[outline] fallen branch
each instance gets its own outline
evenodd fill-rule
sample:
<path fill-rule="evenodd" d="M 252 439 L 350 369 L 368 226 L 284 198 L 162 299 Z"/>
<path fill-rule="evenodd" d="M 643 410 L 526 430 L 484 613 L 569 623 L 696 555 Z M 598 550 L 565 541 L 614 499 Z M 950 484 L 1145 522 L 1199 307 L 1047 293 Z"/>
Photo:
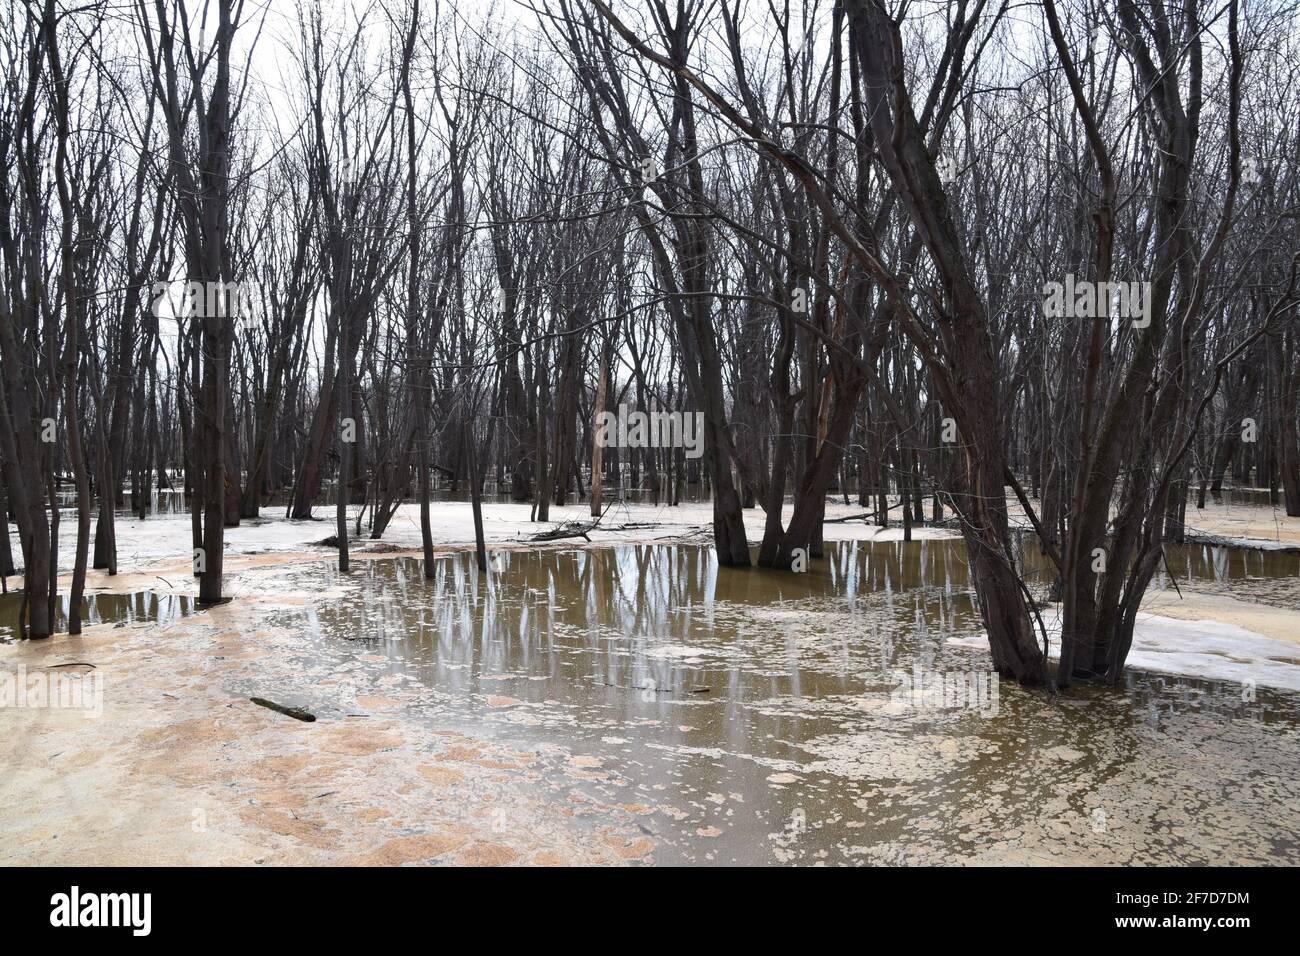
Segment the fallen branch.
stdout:
<path fill-rule="evenodd" d="M 305 722 L 313 722 L 317 719 L 312 713 L 300 708 L 288 707 L 257 697 L 250 697 L 250 701 L 258 705 L 272 710 L 295 719 Z"/>
<path fill-rule="evenodd" d="M 597 527 L 617 500 L 615 499 L 610 502 L 600 516 L 594 520 L 586 523 L 575 521 L 566 522 L 548 531 L 540 532 L 532 536 L 527 540 L 542 542 L 581 537 L 590 543 L 588 533 Z"/>
<path fill-rule="evenodd" d="M 824 524 L 849 522 L 847 521 L 874 519 L 877 513 L 873 512 L 865 512 L 860 514 L 835 518 L 826 518 L 822 520 Z"/>
<path fill-rule="evenodd" d="M 528 540 L 540 542 L 559 540 L 580 537 L 590 542 L 588 534 L 599 522 L 599 518 L 598 520 L 586 524 L 575 521 L 566 522 L 551 530 L 532 535 Z"/>

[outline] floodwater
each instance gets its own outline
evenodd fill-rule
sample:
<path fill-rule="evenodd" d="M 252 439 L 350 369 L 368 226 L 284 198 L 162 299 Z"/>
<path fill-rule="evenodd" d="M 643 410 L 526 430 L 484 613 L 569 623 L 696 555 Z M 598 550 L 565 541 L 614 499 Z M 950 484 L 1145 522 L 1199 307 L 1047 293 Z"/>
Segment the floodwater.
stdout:
<path fill-rule="evenodd" d="M 85 596 L 83 602 L 82 620 L 84 625 L 105 623 L 126 624 L 143 621 L 165 623 L 193 613 L 197 606 L 196 600 L 190 596 L 161 594 L 149 591 L 127 593 L 92 593 Z M 22 599 L 22 593 L 12 591 L 0 596 L 0 642 L 8 642 L 17 638 Z M 64 631 L 70 606 L 70 597 L 66 593 L 60 595 L 56 609 L 56 631 Z"/>
<path fill-rule="evenodd" d="M 1166 543 L 1164 547 L 1165 560 L 1159 565 L 1149 587 L 1158 592 L 1189 588 L 1197 593 L 1227 595 L 1289 610 L 1300 610 L 1300 552 L 1288 550 L 1269 550 L 1195 543 L 1178 544 Z M 1024 534 L 1016 539 L 1019 561 L 1031 590 L 1045 591 L 1056 570 L 1043 555 L 1033 534 Z"/>
<path fill-rule="evenodd" d="M 340 683 L 362 694 L 384 694 L 430 726 L 492 735 L 521 750 L 568 749 L 568 765 L 536 782 L 559 804 L 620 807 L 655 844 L 656 863 L 1241 863 L 1300 862 L 1300 694 L 1134 671 L 1120 688 L 1080 687 L 1055 695 L 997 681 L 985 653 L 949 643 L 981 634 L 959 542 L 836 543 L 804 574 L 718 568 L 709 549 L 689 545 L 493 552 L 487 575 L 477 572 L 471 553 L 438 557 L 431 581 L 413 558 L 359 561 L 346 577 L 320 564 L 286 569 L 287 584 L 323 593 L 314 607 L 276 611 L 267 625 L 307 629 L 312 638 L 302 664 L 303 704 L 324 714 L 340 708 Z M 1181 587 L 1266 584 L 1262 600 L 1294 602 L 1300 585 L 1300 556 L 1190 548 L 1170 555 Z"/>
<path fill-rule="evenodd" d="M 1167 545 L 1165 551 L 1167 565 L 1159 568 L 1151 586 L 1163 590 L 1190 586 L 1195 592 L 1226 595 L 1284 609 L 1300 611 L 1300 552 L 1280 550 L 1267 550 L 1197 544 Z"/>

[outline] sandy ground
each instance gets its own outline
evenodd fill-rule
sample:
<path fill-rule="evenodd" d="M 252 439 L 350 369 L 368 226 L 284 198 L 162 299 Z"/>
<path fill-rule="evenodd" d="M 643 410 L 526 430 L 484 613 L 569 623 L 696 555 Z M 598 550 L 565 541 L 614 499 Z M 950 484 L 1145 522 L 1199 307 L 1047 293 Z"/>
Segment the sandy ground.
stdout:
<path fill-rule="evenodd" d="M 313 543 L 332 533 L 332 523 L 265 520 L 227 531 L 227 572 L 235 603 L 166 625 L 94 626 L 80 637 L 0 646 L 0 671 L 64 675 L 87 686 L 102 674 L 102 717 L 58 708 L 0 708 L 0 751 L 7 769 L 0 791 L 0 864 L 401 864 L 405 863 L 530 864 L 654 862 L 654 846 L 637 820 L 646 809 L 602 802 L 579 785 L 603 774 L 598 759 L 556 746 L 518 752 L 463 728 L 440 731 L 405 717 L 394 696 L 359 692 L 340 677 L 334 704 L 307 725 L 248 702 L 255 693 L 292 704 L 307 637 L 264 627 L 266 614 L 330 597 L 267 587 L 258 572 L 328 555 Z M 1167 592 L 1155 596 L 1139 626 L 1132 663 L 1201 675 L 1211 659 L 1231 667 L 1230 679 L 1255 679 L 1300 690 L 1294 615 L 1220 596 L 1177 600 Z M 118 522 L 120 575 L 90 574 L 88 590 L 196 592 L 189 568 L 187 515 Z M 709 505 L 615 507 L 591 538 L 594 545 L 708 539 Z M 1202 533 L 1300 545 L 1300 520 L 1240 507 L 1195 515 L 1194 528 Z M 525 506 L 486 505 L 486 538 L 497 547 L 519 546 L 535 530 Z M 432 509 L 439 549 L 471 546 L 474 528 L 467 504 L 442 502 Z M 359 557 L 419 548 L 418 512 L 404 506 L 382 542 L 358 542 Z M 902 532 L 853 521 L 826 525 L 826 540 L 898 539 Z M 554 520 L 586 519 L 586 505 L 552 510 Z M 860 514 L 858 506 L 830 505 L 828 519 Z M 761 536 L 762 512 L 745 515 L 752 540 Z M 951 537 L 949 530 L 917 529 L 914 537 Z M 558 793 L 546 779 L 574 782 Z"/>

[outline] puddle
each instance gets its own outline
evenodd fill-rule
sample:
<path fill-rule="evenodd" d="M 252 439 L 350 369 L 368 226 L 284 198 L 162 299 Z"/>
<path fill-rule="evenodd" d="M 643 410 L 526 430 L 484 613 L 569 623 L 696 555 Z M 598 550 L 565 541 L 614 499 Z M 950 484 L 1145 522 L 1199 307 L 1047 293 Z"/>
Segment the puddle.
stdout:
<path fill-rule="evenodd" d="M 161 594 L 148 591 L 121 594 L 113 593 L 95 593 L 86 595 L 83 602 L 82 620 L 85 625 L 104 623 L 127 624 L 143 621 L 168 622 L 190 614 L 197 608 L 196 599 L 189 596 Z M 19 617 L 22 601 L 21 592 L 11 592 L 0 597 L 0 642 L 9 642 L 17 639 Z M 56 633 L 65 631 L 70 602 L 68 594 L 61 594 L 56 609 Z"/>
<path fill-rule="evenodd" d="M 1155 863 L 1264 862 L 1300 859 L 1300 830 L 1294 812 L 1300 776 L 1300 694 L 1133 671 L 1122 688 L 1082 687 L 1053 698 L 999 681 L 987 671 L 987 653 L 948 644 L 981 634 L 959 542 L 839 543 L 805 575 L 718 568 L 707 547 L 632 546 L 569 551 L 495 552 L 484 576 L 466 553 L 439 558 L 429 582 L 413 559 L 361 560 L 347 577 L 318 564 L 279 571 L 288 586 L 330 594 L 308 609 L 274 612 L 267 625 L 307 629 L 312 638 L 301 664 L 303 704 L 324 713 L 397 707 L 435 727 L 492 735 L 522 749 L 565 749 L 574 757 L 539 783 L 564 801 L 592 799 L 622 807 L 656 843 L 656 863 L 844 863 L 1038 862 Z M 1277 571 L 1278 600 L 1294 601 L 1299 580 L 1281 556 L 1216 558 L 1193 548 L 1170 564 L 1192 587 Z"/>

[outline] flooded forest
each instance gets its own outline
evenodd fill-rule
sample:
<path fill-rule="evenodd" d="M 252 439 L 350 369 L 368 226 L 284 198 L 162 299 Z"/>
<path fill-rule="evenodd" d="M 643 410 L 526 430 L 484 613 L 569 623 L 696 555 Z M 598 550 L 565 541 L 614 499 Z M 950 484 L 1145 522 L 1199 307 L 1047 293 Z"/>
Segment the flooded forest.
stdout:
<path fill-rule="evenodd" d="M 0 696 L 0 863 L 11 866 L 1236 865 L 1300 864 L 1300 4 L 1289 0 L 407 0 L 382 3 L 218 0 L 0 0 Z"/>

